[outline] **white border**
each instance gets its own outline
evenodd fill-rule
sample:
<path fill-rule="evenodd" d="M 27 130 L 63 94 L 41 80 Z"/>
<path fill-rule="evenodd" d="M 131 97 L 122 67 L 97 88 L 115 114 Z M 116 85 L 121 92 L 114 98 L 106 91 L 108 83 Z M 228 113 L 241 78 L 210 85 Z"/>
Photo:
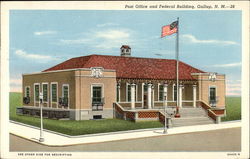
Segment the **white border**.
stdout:
<path fill-rule="evenodd" d="M 242 148 L 240 154 L 241 154 L 240 158 L 249 158 L 249 2 L 247 1 L 178 1 L 160 2 L 154 1 L 144 2 L 146 1 L 139 2 L 133 1 L 129 2 L 121 1 L 105 2 L 101 1 L 95 2 L 61 2 L 59 3 L 55 1 L 49 2 L 23 2 L 1 2 L 1 46 L 1 78 L 0 82 L 1 96 L 0 95 L 1 110 L 1 158 L 16 158 L 18 153 L 9 152 L 9 130 L 8 126 L 9 112 L 9 107 L 2 107 L 5 105 L 9 105 L 9 62 L 8 58 L 9 46 L 9 21 L 8 21 L 10 9 L 48 9 L 63 10 L 61 9 L 70 10 L 76 9 L 95 10 L 93 9 L 101 10 L 105 9 L 114 10 L 124 10 L 124 5 L 127 4 L 149 4 L 148 5 L 157 3 L 162 4 L 182 4 L 184 3 L 188 5 L 202 4 L 207 5 L 215 4 L 220 5 L 228 5 L 235 4 L 236 6 L 235 10 L 242 10 L 242 53 L 242 111 L 242 132 Z M 100 152 L 96 153 L 86 152 L 81 153 L 72 153 L 75 158 L 111 158 L 111 156 L 115 158 L 131 158 L 131 155 L 136 156 L 137 159 L 144 158 L 142 159 L 163 158 L 184 158 L 182 157 L 191 158 L 210 158 L 234 158 L 231 156 L 227 156 L 227 152 L 213 152 L 209 153 L 205 152 L 194 153 L 180 152 L 176 153 L 166 152 L 168 153 L 160 152 L 135 152 L 132 154 L 128 152 Z M 230 8 L 226 8 L 222 10 L 232 10 Z M 195 9 L 198 10 L 208 10 L 206 9 Z M 174 9 L 178 11 L 183 9 Z M 137 10 L 135 9 L 126 9 L 129 10 Z M 150 9 L 153 10 L 161 10 L 159 9 Z M 223 9 L 213 9 L 216 10 L 221 10 Z"/>

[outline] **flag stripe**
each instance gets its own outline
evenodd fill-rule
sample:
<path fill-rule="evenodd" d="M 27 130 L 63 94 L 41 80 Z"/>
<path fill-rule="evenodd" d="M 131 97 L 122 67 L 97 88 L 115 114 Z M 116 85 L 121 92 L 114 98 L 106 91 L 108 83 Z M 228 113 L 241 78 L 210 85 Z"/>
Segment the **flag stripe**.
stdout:
<path fill-rule="evenodd" d="M 171 25 L 166 25 L 162 27 L 161 37 L 163 37 L 174 34 L 175 33 L 178 31 L 178 22 L 176 21 L 170 24 Z"/>

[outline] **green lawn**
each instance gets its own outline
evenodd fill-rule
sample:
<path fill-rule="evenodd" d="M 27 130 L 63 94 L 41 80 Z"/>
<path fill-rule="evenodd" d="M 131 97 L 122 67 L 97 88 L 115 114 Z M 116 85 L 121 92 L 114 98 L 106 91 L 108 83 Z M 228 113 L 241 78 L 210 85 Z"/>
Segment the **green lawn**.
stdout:
<path fill-rule="evenodd" d="M 241 97 L 226 97 L 226 114 L 227 116 L 222 118 L 222 121 L 240 120 L 241 118 Z"/>
<path fill-rule="evenodd" d="M 44 128 L 50 130 L 70 135 L 80 135 L 98 133 L 111 132 L 129 130 L 140 129 L 151 128 L 162 127 L 161 123 L 157 121 L 153 121 L 137 122 L 137 123 L 116 119 L 92 120 L 80 121 L 66 120 L 62 120 L 44 119 Z M 16 115 L 16 107 L 21 106 L 21 93 L 10 93 L 10 119 L 16 121 L 20 122 L 39 127 L 40 125 L 40 118 L 25 116 Z"/>
<path fill-rule="evenodd" d="M 70 135 L 78 135 L 109 132 L 119 131 L 139 129 L 151 128 L 162 127 L 161 123 L 157 121 L 153 121 L 137 122 L 137 123 L 116 119 L 93 120 L 80 121 L 66 120 L 62 120 L 44 119 L 44 128 L 47 129 L 58 132 Z M 39 127 L 40 125 L 40 118 L 25 116 L 16 115 L 16 107 L 21 106 L 21 93 L 10 93 L 10 119 L 16 121 L 20 122 Z M 226 97 L 227 112 L 227 116 L 221 119 L 223 120 L 221 121 L 240 120 L 241 118 L 241 97 Z"/>

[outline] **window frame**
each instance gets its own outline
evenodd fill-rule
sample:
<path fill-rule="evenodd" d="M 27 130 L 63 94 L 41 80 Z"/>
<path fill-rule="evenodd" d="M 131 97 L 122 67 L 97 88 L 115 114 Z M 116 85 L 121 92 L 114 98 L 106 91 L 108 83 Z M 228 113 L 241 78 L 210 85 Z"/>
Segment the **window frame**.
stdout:
<path fill-rule="evenodd" d="M 216 107 L 217 101 L 217 86 L 215 85 L 209 85 L 209 88 L 208 92 L 209 90 L 208 94 L 209 92 L 208 97 L 209 101 L 208 101 L 210 104 L 210 98 L 211 88 L 214 88 L 215 90 L 215 103 L 216 101 L 215 105 Z"/>
<path fill-rule="evenodd" d="M 92 103 L 93 93 L 93 87 L 101 87 L 102 91 L 101 89 L 101 98 L 104 98 L 105 97 L 104 92 L 104 84 L 100 83 L 93 83 L 95 84 L 91 84 L 91 97 L 90 101 L 92 101 L 89 103 Z"/>
<path fill-rule="evenodd" d="M 64 99 L 64 86 L 67 86 L 68 88 L 68 108 L 66 109 L 69 109 L 70 103 L 70 91 L 69 93 L 70 89 L 69 84 L 63 84 L 62 87 L 62 96 Z"/>
<path fill-rule="evenodd" d="M 41 88 L 43 96 L 43 101 L 44 103 L 48 103 L 49 101 L 49 93 L 48 89 L 49 91 L 49 86 L 48 82 L 44 82 L 43 84 L 42 82 L 42 87 Z M 44 101 L 44 90 L 43 85 L 47 85 L 47 101 Z"/>
<path fill-rule="evenodd" d="M 34 89 L 33 87 L 34 91 L 34 104 L 36 107 L 37 102 L 39 105 L 37 106 L 40 106 L 39 96 L 40 90 L 40 83 L 34 83 Z M 38 86 L 38 102 L 36 99 L 36 86 Z"/>
<path fill-rule="evenodd" d="M 50 100 L 51 106 L 52 108 L 52 104 L 56 104 L 56 105 L 58 109 L 58 82 L 51 82 L 50 85 Z M 56 92 L 57 96 L 56 97 L 57 101 L 55 102 L 53 102 L 53 97 L 52 96 L 53 94 L 52 89 L 52 85 L 55 84 L 56 84 Z"/>

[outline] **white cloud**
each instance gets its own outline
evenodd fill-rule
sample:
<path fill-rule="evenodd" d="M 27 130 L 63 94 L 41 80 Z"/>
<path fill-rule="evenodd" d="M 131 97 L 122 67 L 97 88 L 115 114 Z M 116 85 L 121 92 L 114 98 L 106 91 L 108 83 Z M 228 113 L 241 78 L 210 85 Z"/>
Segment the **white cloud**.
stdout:
<path fill-rule="evenodd" d="M 49 31 L 42 31 L 34 32 L 34 35 L 38 35 L 38 36 L 42 35 L 46 35 L 57 34 L 57 31 L 53 31 L 47 30 Z"/>
<path fill-rule="evenodd" d="M 90 39 L 82 39 L 68 40 L 61 39 L 60 42 L 64 44 L 85 44 L 91 41 Z"/>
<path fill-rule="evenodd" d="M 97 48 L 109 49 L 114 48 L 119 48 L 121 45 L 126 44 L 130 45 L 133 43 L 134 45 L 134 41 L 132 37 L 133 35 L 134 37 L 133 31 L 132 31 L 128 29 L 118 29 L 120 30 L 112 29 L 114 30 L 109 29 L 108 30 L 98 31 L 94 33 L 94 39 L 96 40 L 94 45 L 93 46 Z"/>
<path fill-rule="evenodd" d="M 38 60 L 54 60 L 56 59 L 52 57 L 47 55 L 32 54 L 26 52 L 22 50 L 17 50 L 16 49 L 15 54 L 23 58 L 30 59 L 37 59 L 39 63 L 40 62 L 42 62 Z"/>
<path fill-rule="evenodd" d="M 109 30 L 105 31 L 102 31 L 96 32 L 96 35 L 94 35 L 98 38 L 102 38 L 110 40 L 119 39 L 124 39 L 124 38 L 126 39 L 130 37 L 130 36 L 129 32 L 124 30 L 125 31 L 119 30 Z"/>
<path fill-rule="evenodd" d="M 97 27 L 101 27 L 114 26 L 118 26 L 120 24 L 114 23 L 106 23 L 102 24 L 98 24 Z"/>
<path fill-rule="evenodd" d="M 240 67 L 241 66 L 241 62 L 237 63 L 233 63 L 225 64 L 219 64 L 213 65 L 210 67 L 221 67 L 225 68 L 230 67 Z"/>
<path fill-rule="evenodd" d="M 202 40 L 198 39 L 194 36 L 190 34 L 185 34 L 181 36 L 185 39 L 182 41 L 187 41 L 192 43 L 203 44 L 214 44 L 229 45 L 237 45 L 237 42 L 231 41 L 215 40 Z"/>
<path fill-rule="evenodd" d="M 132 37 L 134 36 L 134 32 L 128 29 L 104 29 L 100 30 L 100 28 L 98 31 L 94 30 L 95 31 L 91 31 L 84 35 L 84 37 L 76 39 L 69 39 L 71 40 L 66 39 L 62 39 L 59 41 L 61 45 L 62 44 L 88 44 L 88 46 L 101 49 L 108 49 L 115 48 L 119 47 L 124 44 L 130 44 L 134 41 Z"/>

